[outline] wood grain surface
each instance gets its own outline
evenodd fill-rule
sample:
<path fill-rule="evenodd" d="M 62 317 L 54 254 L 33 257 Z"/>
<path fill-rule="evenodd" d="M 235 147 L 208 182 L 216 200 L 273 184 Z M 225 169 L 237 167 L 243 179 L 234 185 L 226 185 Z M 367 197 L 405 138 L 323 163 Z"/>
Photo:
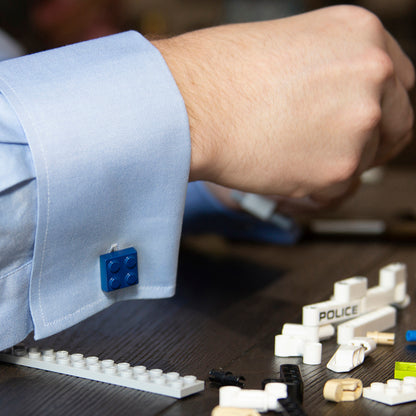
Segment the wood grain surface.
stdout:
<path fill-rule="evenodd" d="M 308 415 L 416 415 L 416 402 L 391 407 L 362 398 L 355 402 L 337 404 L 326 402 L 322 395 L 323 386 L 328 379 L 340 377 L 360 378 L 364 385 L 393 378 L 395 361 L 416 361 L 416 346 L 405 342 L 406 329 L 416 329 L 416 239 L 410 238 L 405 241 L 361 238 L 325 238 L 314 236 L 305 237 L 297 246 L 289 247 L 226 241 L 216 236 L 188 237 L 183 241 L 179 264 L 177 293 L 172 299 L 132 301 L 120 303 L 67 330 L 47 339 L 36 341 L 37 345 L 113 359 L 117 362 L 126 361 L 132 364 L 196 375 L 199 379 L 208 380 L 209 369 L 221 367 L 245 378 L 247 388 L 261 388 L 262 379 L 278 376 L 280 363 L 299 364 L 305 385 L 304 408 Z M 334 282 L 355 275 L 368 276 L 370 288 L 378 283 L 378 269 L 392 262 L 405 262 L 408 267 L 408 291 L 413 301 L 408 308 L 398 312 L 398 324 L 395 329 L 396 341 L 395 346 L 380 346 L 361 366 L 346 374 L 336 374 L 325 368 L 326 364 L 337 348 L 335 339 L 324 341 L 322 366 L 303 365 L 300 358 L 279 358 L 274 356 L 274 337 L 286 322 L 301 323 L 301 310 L 303 305 L 325 300 L 332 294 Z M 24 367 L 0 363 L 0 415 L 153 415 L 174 416 L 185 415 L 206 416 L 218 403 L 218 389 L 207 384 L 204 392 L 181 400 Z M 365 185 L 355 197 L 331 215 L 346 218 L 370 217 L 388 219 L 402 210 L 416 209 L 416 170 L 394 168 L 387 171 L 379 184 Z M 30 337 L 26 342 L 31 345 L 35 343 Z"/>

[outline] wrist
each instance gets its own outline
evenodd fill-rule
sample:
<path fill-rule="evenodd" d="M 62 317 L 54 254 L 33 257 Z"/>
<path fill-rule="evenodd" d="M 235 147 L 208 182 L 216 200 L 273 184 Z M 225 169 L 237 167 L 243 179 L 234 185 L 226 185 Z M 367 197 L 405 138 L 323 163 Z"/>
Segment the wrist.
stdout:
<path fill-rule="evenodd" d="M 168 39 L 152 41 L 152 43 L 160 52 L 168 66 L 182 96 L 187 110 L 191 140 L 191 161 L 189 179 L 190 181 L 201 180 L 207 180 L 213 176 L 211 172 L 213 165 L 214 154 L 212 137 L 204 126 L 208 117 L 209 119 L 210 106 L 205 104 L 210 98 L 206 92 L 201 92 L 202 82 L 202 66 L 198 62 L 203 62 L 202 57 L 198 57 L 198 48 L 194 48 L 192 38 L 194 34 L 191 33 Z"/>

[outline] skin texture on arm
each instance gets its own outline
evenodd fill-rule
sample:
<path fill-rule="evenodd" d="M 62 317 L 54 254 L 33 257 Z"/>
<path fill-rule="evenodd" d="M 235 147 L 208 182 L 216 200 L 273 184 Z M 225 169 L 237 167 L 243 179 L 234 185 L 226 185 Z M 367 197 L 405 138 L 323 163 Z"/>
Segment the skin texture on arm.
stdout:
<path fill-rule="evenodd" d="M 278 194 L 285 197 L 308 197 L 321 202 L 340 198 L 355 186 L 360 174 L 368 168 L 385 162 L 399 153 L 411 140 L 413 114 L 408 94 L 414 83 L 414 67 L 375 15 L 361 8 L 353 6 L 335 6 L 287 18 L 265 22 L 221 26 L 189 33 L 169 39 L 154 42 L 166 60 L 182 94 L 188 111 L 192 145 L 192 154 L 190 180 L 205 180 L 227 187 L 263 194 Z"/>

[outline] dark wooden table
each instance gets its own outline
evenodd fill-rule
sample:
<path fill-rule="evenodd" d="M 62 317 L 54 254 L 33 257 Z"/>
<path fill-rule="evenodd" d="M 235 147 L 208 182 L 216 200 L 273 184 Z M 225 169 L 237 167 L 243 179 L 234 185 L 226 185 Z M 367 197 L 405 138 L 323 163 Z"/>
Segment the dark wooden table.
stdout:
<path fill-rule="evenodd" d="M 209 369 L 221 367 L 246 378 L 246 388 L 260 388 L 262 379 L 278 376 L 280 363 L 299 363 L 305 384 L 304 407 L 308 415 L 403 415 L 416 414 L 416 402 L 392 407 L 362 398 L 355 402 L 334 404 L 325 401 L 322 396 L 323 386 L 327 379 L 347 376 L 360 378 L 365 386 L 374 381 L 385 381 L 393 377 L 395 361 L 416 361 L 416 345 L 408 345 L 404 337 L 407 329 L 415 328 L 416 298 L 415 294 L 416 238 L 404 241 L 375 238 L 326 238 L 309 236 L 293 247 L 287 247 L 226 241 L 216 236 L 190 237 L 184 240 L 180 258 L 177 293 L 172 299 L 124 302 L 117 305 L 55 336 L 39 341 L 38 345 L 122 361 L 193 375 L 207 381 Z M 301 323 L 301 310 L 303 305 L 325 300 L 333 293 L 333 282 L 356 275 L 368 276 L 370 288 L 378 283 L 378 269 L 392 262 L 405 262 L 408 267 L 408 292 L 413 300 L 407 309 L 399 311 L 395 346 L 380 346 L 362 365 L 346 375 L 333 373 L 325 367 L 337 347 L 335 339 L 323 342 L 323 365 L 315 366 L 302 365 L 301 358 L 278 358 L 274 356 L 274 338 L 286 322 Z M 157 415 L 169 416 L 190 415 L 209 415 L 218 402 L 218 390 L 207 383 L 205 391 L 181 400 L 34 369 L 0 363 L 0 414 L 11 415 Z M 333 215 L 351 218 L 364 216 L 387 219 L 404 210 L 416 209 L 416 170 L 394 168 L 388 170 L 380 184 L 365 185 L 357 195 Z"/>

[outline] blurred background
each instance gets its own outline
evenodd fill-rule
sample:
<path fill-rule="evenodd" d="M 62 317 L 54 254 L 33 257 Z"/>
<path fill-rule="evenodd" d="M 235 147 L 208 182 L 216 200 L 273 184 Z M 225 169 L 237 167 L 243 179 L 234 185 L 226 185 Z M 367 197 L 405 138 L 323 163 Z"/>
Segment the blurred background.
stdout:
<path fill-rule="evenodd" d="M 111 34 L 130 29 L 155 37 L 165 37 L 205 27 L 226 23 L 255 21 L 282 17 L 330 5 L 345 3 L 360 5 L 376 13 L 388 29 L 398 40 L 411 59 L 416 63 L 416 0 L 359 0 L 351 2 L 345 1 L 340 2 L 323 0 L 0 0 L 0 28 L 16 39 L 28 53 Z M 416 159 L 416 142 L 393 163 L 413 164 Z M 412 98 L 415 103 L 415 93 Z"/>

